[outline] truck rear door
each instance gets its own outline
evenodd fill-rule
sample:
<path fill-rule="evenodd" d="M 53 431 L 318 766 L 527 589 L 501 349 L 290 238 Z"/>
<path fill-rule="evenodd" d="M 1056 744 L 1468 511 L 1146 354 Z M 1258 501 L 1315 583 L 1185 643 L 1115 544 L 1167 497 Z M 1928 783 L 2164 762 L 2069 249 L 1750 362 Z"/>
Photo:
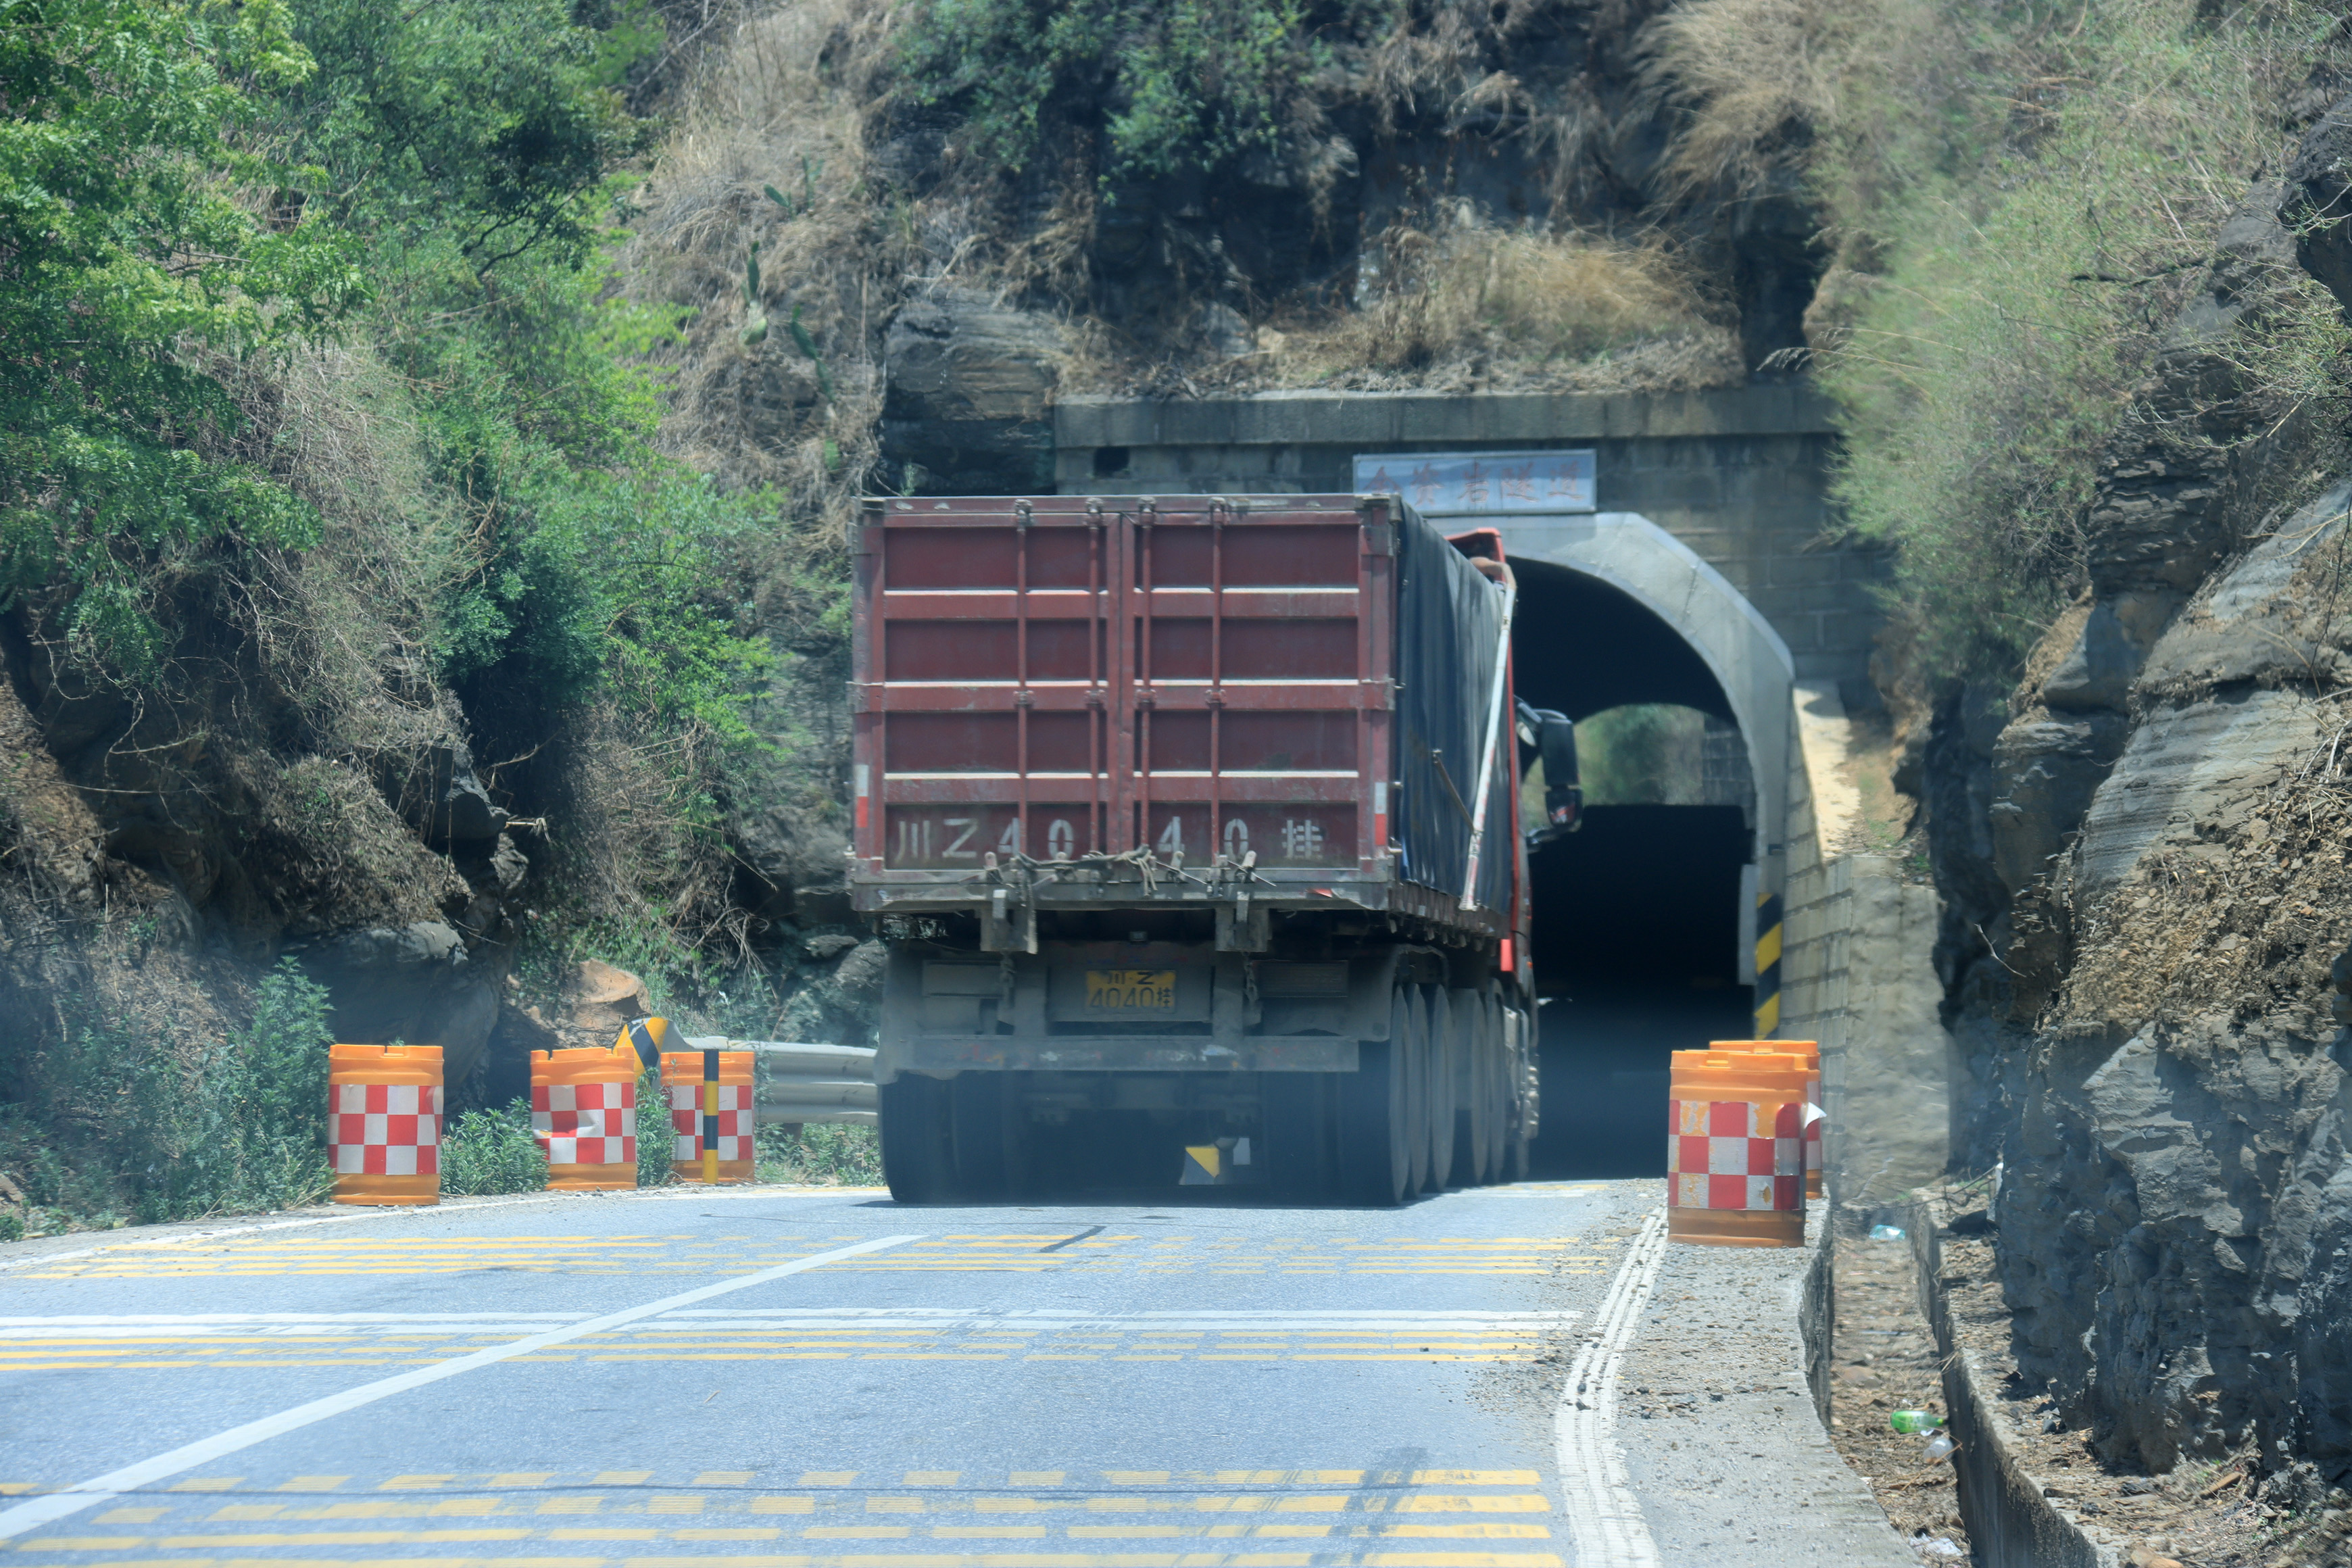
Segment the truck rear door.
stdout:
<path fill-rule="evenodd" d="M 1390 750 L 1392 536 L 1384 504 L 1336 496 L 1267 499 L 911 499 L 869 501 L 858 542 L 856 616 L 856 853 L 860 884 L 963 882 L 990 853 L 1058 861 L 1149 844 L 1160 858 L 1196 867 L 1252 852 L 1275 882 L 1382 878 Z"/>

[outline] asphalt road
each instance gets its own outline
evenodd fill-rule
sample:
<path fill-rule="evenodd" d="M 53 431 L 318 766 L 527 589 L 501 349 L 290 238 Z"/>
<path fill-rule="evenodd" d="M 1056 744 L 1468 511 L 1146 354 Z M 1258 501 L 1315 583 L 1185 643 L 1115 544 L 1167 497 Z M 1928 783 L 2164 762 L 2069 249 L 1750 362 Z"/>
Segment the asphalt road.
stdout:
<path fill-rule="evenodd" d="M 374 1563 L 599 1568 L 1203 1563 L 1718 1565 L 1914 1562 L 1821 1441 L 1793 1355 L 1790 1255 L 1700 1256 L 1658 1239 L 1657 1182 L 1546 1184 L 1451 1194 L 1392 1211 L 1266 1208 L 1220 1192 L 1099 1206 L 901 1208 L 879 1192 L 730 1189 L 479 1201 L 415 1211 L 335 1211 L 240 1225 L 0 1247 L 0 1542 L 11 1561 L 99 1568 Z M 1625 1378 L 1657 1356 L 1659 1398 Z"/>

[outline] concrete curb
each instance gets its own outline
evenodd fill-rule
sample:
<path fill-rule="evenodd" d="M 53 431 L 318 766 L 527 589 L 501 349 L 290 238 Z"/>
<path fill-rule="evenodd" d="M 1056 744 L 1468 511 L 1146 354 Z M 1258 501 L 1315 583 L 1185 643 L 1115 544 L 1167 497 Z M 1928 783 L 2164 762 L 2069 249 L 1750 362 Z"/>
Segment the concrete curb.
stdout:
<path fill-rule="evenodd" d="M 1942 1216 L 1933 1204 L 1915 1204 L 1900 1211 L 1916 1266 L 1919 1300 L 1939 1354 L 1949 1430 L 1958 1446 L 1955 1455 L 1959 1508 L 1978 1568 L 2123 1568 L 2125 1558 L 2120 1546 L 2079 1521 L 2045 1495 L 2045 1481 L 2027 1468 L 2014 1429 L 1992 1392 L 1992 1380 L 1974 1354 L 1958 1343 L 1943 1281 L 1940 1235 Z"/>
<path fill-rule="evenodd" d="M 1834 1231 L 1839 1211 L 1836 1205 L 1824 1202 L 1819 1210 L 1820 1221 L 1811 1240 L 1811 1257 L 1801 1283 L 1798 1312 L 1805 1377 L 1818 1419 L 1825 1436 L 1830 1432 L 1832 1415 L 1832 1384 L 1835 1316 L 1834 1258 L 1836 1240 Z"/>

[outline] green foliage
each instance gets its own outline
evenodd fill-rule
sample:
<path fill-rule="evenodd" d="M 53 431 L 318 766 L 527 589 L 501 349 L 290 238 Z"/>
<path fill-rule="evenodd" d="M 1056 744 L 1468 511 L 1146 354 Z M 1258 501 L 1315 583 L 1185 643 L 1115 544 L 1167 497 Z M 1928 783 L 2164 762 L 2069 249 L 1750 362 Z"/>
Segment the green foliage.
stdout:
<path fill-rule="evenodd" d="M 246 422 L 216 366 L 265 355 L 339 321 L 363 295 L 352 237 L 286 206 L 264 215 L 239 189 L 299 186 L 309 173 L 250 148 L 266 96 L 299 90 L 312 64 L 292 37 L 283 0 L 0 0 L 0 603 L 56 581 L 77 590 L 69 622 L 80 643 L 136 676 L 152 673 L 162 637 L 141 605 L 140 568 L 159 552 L 228 536 L 268 547 L 301 547 L 316 536 L 313 514 L 259 468 L 221 450 Z"/>
<path fill-rule="evenodd" d="M 444 1134 L 440 1152 L 441 1187 L 444 1194 L 464 1195 L 537 1192 L 546 1188 L 549 1163 L 533 1134 L 530 1109 L 527 1100 L 518 1100 L 501 1109 L 470 1110 L 457 1118 Z"/>
<path fill-rule="evenodd" d="M 449 596 L 436 648 L 446 671 L 460 684 L 488 679 L 524 681 L 551 703 L 573 702 L 603 685 L 655 724 L 695 723 L 730 741 L 751 742 L 738 697 L 772 659 L 764 641 L 737 633 L 733 607 L 723 603 L 734 552 L 772 523 L 779 503 L 763 493 L 728 495 L 647 454 L 631 475 L 569 471 L 542 451 L 520 446 L 499 488 L 514 508 L 495 554 Z"/>
<path fill-rule="evenodd" d="M 1635 704 L 1602 710 L 1576 725 L 1580 781 L 1587 805 L 1696 803 L 1706 717 L 1696 710 L 1665 704 Z"/>
<path fill-rule="evenodd" d="M 1108 174 L 1152 175 L 1214 168 L 1276 137 L 1279 110 L 1318 61 L 1304 0 L 919 0 L 902 36 L 901 65 L 918 101 L 962 112 L 968 152 L 1017 171 L 1037 151 L 1044 107 L 1056 99 L 1077 102 L 1092 97 L 1108 82 Z"/>
<path fill-rule="evenodd" d="M 672 1159 L 675 1147 L 667 1092 L 657 1065 L 646 1068 L 638 1080 L 637 1181 L 640 1190 L 669 1184 L 673 1181 Z"/>
<path fill-rule="evenodd" d="M 253 438 L 236 395 L 266 384 L 270 355 L 331 331 L 365 331 L 405 385 L 444 504 L 459 515 L 435 642 L 450 679 L 523 682 L 558 706 L 609 688 L 646 725 L 694 724 L 746 741 L 734 700 L 765 654 L 734 627 L 741 595 L 730 578 L 740 544 L 778 512 L 772 497 L 724 498 L 650 447 L 661 398 L 645 358 L 677 324 L 607 289 L 613 170 L 640 142 L 610 84 L 661 37 L 646 0 L 605 5 L 603 27 L 579 24 L 572 0 L 283 1 L 0 0 L 0 609 L 26 591 L 69 584 L 78 648 L 123 679 L 152 678 L 171 645 L 147 607 L 168 552 L 216 540 L 285 549 L 314 543 L 320 520 L 263 461 L 225 455 Z"/>
<path fill-rule="evenodd" d="M 59 1045 L 27 1063 L 26 1100 L 0 1127 L 0 1162 L 35 1204 L 84 1224 L 115 1224 L 123 1207 L 148 1222 L 295 1206 L 315 1201 L 332 1185 L 324 1154 L 330 1009 L 327 994 L 289 958 L 264 977 L 249 1026 L 224 1041 L 182 1045 L 173 1030 L 89 1016 Z"/>
<path fill-rule="evenodd" d="M 1963 7 L 1938 0 L 1900 0 L 1859 38 L 1841 121 L 1822 142 L 1814 172 L 1853 252 L 1873 258 L 1849 336 L 1824 360 L 1821 378 L 1843 408 L 1848 457 L 1836 492 L 1859 531 L 1899 544 L 1897 595 L 1918 628 L 1923 658 L 1937 674 L 2007 676 L 2066 596 L 2084 581 L 2084 517 L 2104 442 L 2119 429 L 2161 339 L 2254 171 L 2279 152 L 2278 108 L 2331 22 L 2301 5 L 2243 7 L 2219 22 L 2190 0 L 2121 0 L 2059 26 L 2045 9 Z M 2301 375 L 2329 351 L 2318 324 L 2327 303 L 2287 286 L 2248 325 L 2258 337 L 2286 319 Z"/>
<path fill-rule="evenodd" d="M 793 1131 L 780 1125 L 762 1126 L 757 1133 L 755 1175 L 759 1182 L 812 1185 L 879 1185 L 883 1181 L 877 1128 L 856 1123 L 808 1123 Z"/>
<path fill-rule="evenodd" d="M 445 234 L 471 266 L 488 268 L 537 248 L 577 266 L 593 253 L 599 226 L 593 200 L 612 165 L 638 146 L 638 132 L 609 88 L 615 71 L 658 42 L 658 23 L 635 5 L 604 32 L 574 24 L 571 0 L 437 0 L 429 5 L 371 0 L 305 0 L 296 12 L 295 34 L 318 68 L 278 100 L 279 123 L 325 175 L 320 195 L 342 224 L 369 234 L 416 238 Z"/>

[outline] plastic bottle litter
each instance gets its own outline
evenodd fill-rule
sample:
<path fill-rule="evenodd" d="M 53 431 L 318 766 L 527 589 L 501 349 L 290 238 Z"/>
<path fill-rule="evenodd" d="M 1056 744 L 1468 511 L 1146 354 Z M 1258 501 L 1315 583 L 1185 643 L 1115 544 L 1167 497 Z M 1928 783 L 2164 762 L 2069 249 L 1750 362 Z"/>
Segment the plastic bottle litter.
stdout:
<path fill-rule="evenodd" d="M 1924 1455 L 1930 1463 L 1942 1462 L 1954 1451 L 1957 1446 L 1948 1433 L 1938 1431 L 1924 1447 Z"/>
<path fill-rule="evenodd" d="M 1870 1238 L 1875 1240 L 1900 1240 L 1905 1238 L 1906 1233 L 1901 1227 L 1882 1224 L 1873 1226 L 1869 1233 Z"/>
<path fill-rule="evenodd" d="M 1890 1427 L 1895 1432 L 1908 1434 L 1929 1434 L 1939 1430 L 1945 1424 L 1943 1417 L 1932 1412 L 1922 1409 L 1897 1409 L 1889 1414 Z"/>

